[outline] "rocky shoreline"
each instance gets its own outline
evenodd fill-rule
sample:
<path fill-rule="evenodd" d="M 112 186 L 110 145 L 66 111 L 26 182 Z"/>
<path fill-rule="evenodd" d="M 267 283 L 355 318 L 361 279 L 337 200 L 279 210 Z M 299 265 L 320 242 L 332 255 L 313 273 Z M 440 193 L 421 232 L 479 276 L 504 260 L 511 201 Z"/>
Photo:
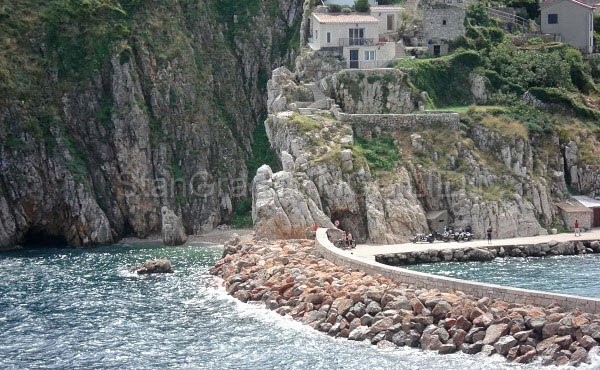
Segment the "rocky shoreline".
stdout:
<path fill-rule="evenodd" d="M 398 253 L 392 253 L 375 255 L 375 260 L 386 265 L 397 266 L 401 266 L 421 263 L 444 262 L 485 261 L 490 261 L 498 257 L 538 257 L 562 255 L 575 255 L 600 253 L 600 241 L 596 240 L 578 240 L 576 241 L 560 242 L 554 241 L 539 244 L 529 245 L 499 246 L 477 247 L 470 247 L 451 249 L 425 249 L 421 251 Z"/>
<path fill-rule="evenodd" d="M 373 276 L 354 270 L 335 265 L 319 256 L 312 240 L 251 241 L 243 242 L 237 238 L 226 243 L 223 257 L 211 270 L 212 274 L 221 277 L 228 293 L 242 302 L 264 302 L 265 306 L 281 315 L 286 315 L 331 336 L 369 342 L 379 347 L 390 348 L 405 346 L 416 347 L 445 354 L 460 351 L 469 354 L 484 353 L 489 355 L 497 353 L 514 362 L 527 363 L 539 357 L 544 365 L 578 365 L 589 360 L 588 353 L 600 342 L 600 316 L 582 312 L 578 310 L 567 312 L 558 306 L 538 307 L 509 303 L 484 297 L 476 297 L 459 292 L 445 293 L 397 283 L 380 275 Z"/>

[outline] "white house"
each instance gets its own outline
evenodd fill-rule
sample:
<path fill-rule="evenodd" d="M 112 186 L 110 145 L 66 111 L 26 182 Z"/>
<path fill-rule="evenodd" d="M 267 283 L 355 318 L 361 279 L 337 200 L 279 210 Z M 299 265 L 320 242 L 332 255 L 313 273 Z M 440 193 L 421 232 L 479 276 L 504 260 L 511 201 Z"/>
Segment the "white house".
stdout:
<path fill-rule="evenodd" d="M 394 42 L 388 42 L 379 36 L 379 19 L 370 15 L 355 13 L 312 13 L 310 28 L 311 37 L 308 44 L 312 50 L 319 50 L 326 49 L 341 51 L 341 55 L 348 63 L 348 68 L 375 68 L 384 66 L 396 58 L 402 49 L 401 45 Z"/>
<path fill-rule="evenodd" d="M 541 33 L 554 35 L 556 40 L 574 46 L 584 53 L 593 53 L 594 17 L 594 13 L 595 7 L 575 0 L 554 0 L 541 3 Z"/>
<path fill-rule="evenodd" d="M 379 31 L 380 23 L 379 19 L 370 15 L 357 13 L 312 13 L 310 25 L 310 38 L 307 45 L 313 50 L 337 50 L 347 62 L 347 68 L 376 68 L 385 66 L 399 56 L 403 50 L 402 45 L 394 42 L 388 42 L 384 37 L 380 37 Z"/>

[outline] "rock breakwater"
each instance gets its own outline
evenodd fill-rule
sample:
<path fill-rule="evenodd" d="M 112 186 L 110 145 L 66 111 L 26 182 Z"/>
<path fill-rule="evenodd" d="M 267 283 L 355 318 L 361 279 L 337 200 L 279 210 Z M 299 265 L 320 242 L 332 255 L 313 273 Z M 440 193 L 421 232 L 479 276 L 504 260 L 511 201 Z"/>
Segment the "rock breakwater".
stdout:
<path fill-rule="evenodd" d="M 499 353 L 510 361 L 525 363 L 540 357 L 543 364 L 566 364 L 577 365 L 588 360 L 588 352 L 599 344 L 600 336 L 600 316 L 577 311 L 567 312 L 558 306 L 540 307 L 509 303 L 487 297 L 476 297 L 457 291 L 451 293 L 422 289 L 412 285 L 397 283 L 380 275 L 370 275 L 333 264 L 319 256 L 314 246 L 314 241 L 302 240 L 242 243 L 237 239 L 225 244 L 224 257 L 212 268 L 211 273 L 222 278 L 227 292 L 242 302 L 264 302 L 265 306 L 281 315 L 286 315 L 331 336 L 369 342 L 380 347 L 393 347 L 408 346 L 437 351 L 442 354 L 460 351 L 469 354 L 482 352 L 489 354 Z"/>
<path fill-rule="evenodd" d="M 600 241 L 594 240 L 579 240 L 577 241 L 560 242 L 554 241 L 546 243 L 527 245 L 501 246 L 477 247 L 470 247 L 450 249 L 425 249 L 421 251 L 416 251 L 401 253 L 394 253 L 380 254 L 375 256 L 376 261 L 387 265 L 396 266 L 400 266 L 420 263 L 464 261 L 490 261 L 497 257 L 540 257 L 562 255 L 576 255 L 596 253 L 600 253 Z"/>

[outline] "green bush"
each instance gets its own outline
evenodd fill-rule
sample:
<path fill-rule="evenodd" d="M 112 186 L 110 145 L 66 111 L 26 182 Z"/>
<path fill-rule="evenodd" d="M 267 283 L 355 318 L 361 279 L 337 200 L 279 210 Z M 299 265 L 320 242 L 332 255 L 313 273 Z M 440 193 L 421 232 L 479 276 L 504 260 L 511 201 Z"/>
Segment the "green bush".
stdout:
<path fill-rule="evenodd" d="M 251 182 L 255 175 L 258 168 L 264 164 L 269 165 L 274 172 L 279 171 L 280 169 L 280 165 L 277 157 L 271 146 L 267 136 L 264 124 L 260 124 L 255 127 L 253 132 L 251 148 L 252 148 L 252 152 L 246 162 L 248 173 L 248 181 Z"/>
<path fill-rule="evenodd" d="M 395 169 L 400 160 L 400 154 L 392 136 L 381 136 L 374 138 L 371 140 L 366 140 L 357 136 L 355 142 L 354 150 L 356 154 L 362 155 L 366 160 L 372 170 L 376 170 L 391 171 Z"/>
<path fill-rule="evenodd" d="M 47 42 L 50 49 L 55 51 L 58 58 L 59 73 L 62 77 L 71 78 L 89 77 L 101 69 L 108 59 L 111 47 L 119 40 L 126 38 L 130 33 L 130 15 L 136 7 L 140 4 L 140 0 L 119 1 L 115 0 L 90 0 L 86 1 L 70 0 L 56 0 L 48 4 L 43 16 L 47 26 Z"/>
<path fill-rule="evenodd" d="M 566 91 L 564 89 L 554 88 L 545 88 L 535 87 L 530 89 L 530 92 L 537 98 L 545 102 L 559 104 L 573 110 L 576 115 L 585 118 L 597 120 L 600 120 L 600 112 L 589 108 L 577 100 Z"/>
<path fill-rule="evenodd" d="M 421 91 L 427 91 L 436 106 L 469 105 L 472 101 L 469 82 L 469 75 L 476 67 L 480 65 L 481 61 L 478 53 L 474 51 L 464 51 L 448 56 L 434 59 L 417 61 L 413 64 L 409 76 L 412 83 Z"/>
<path fill-rule="evenodd" d="M 332 4 L 328 5 L 328 11 L 331 13 L 341 13 L 342 9 L 342 6 L 338 4 Z"/>
<path fill-rule="evenodd" d="M 253 224 L 252 217 L 252 198 L 244 198 L 236 203 L 233 212 L 231 224 L 234 228 L 252 228 Z"/>
<path fill-rule="evenodd" d="M 370 8 L 368 1 L 369 0 L 355 0 L 354 5 L 354 9 L 358 12 L 365 12 L 363 13 L 369 12 Z"/>

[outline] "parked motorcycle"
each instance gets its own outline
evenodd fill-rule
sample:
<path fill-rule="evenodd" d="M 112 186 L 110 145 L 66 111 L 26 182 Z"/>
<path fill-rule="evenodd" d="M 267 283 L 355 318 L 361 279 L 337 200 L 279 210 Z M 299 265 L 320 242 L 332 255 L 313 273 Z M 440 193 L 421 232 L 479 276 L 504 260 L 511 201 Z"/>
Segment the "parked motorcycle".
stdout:
<path fill-rule="evenodd" d="M 434 238 L 435 240 L 439 240 L 444 242 L 448 242 L 451 240 L 452 236 L 452 231 L 448 228 L 446 227 L 444 231 L 442 233 L 435 231 L 431 234 Z"/>
<path fill-rule="evenodd" d="M 433 243 L 434 240 L 435 242 L 435 238 L 432 236 L 434 235 L 428 234 L 419 233 L 412 237 L 411 240 L 413 243 L 422 242 L 426 242 Z"/>
<path fill-rule="evenodd" d="M 473 237 L 472 231 L 470 227 L 466 227 L 465 229 L 461 229 L 453 234 L 453 236 L 454 240 L 458 242 L 463 241 L 470 241 L 474 238 Z"/>

